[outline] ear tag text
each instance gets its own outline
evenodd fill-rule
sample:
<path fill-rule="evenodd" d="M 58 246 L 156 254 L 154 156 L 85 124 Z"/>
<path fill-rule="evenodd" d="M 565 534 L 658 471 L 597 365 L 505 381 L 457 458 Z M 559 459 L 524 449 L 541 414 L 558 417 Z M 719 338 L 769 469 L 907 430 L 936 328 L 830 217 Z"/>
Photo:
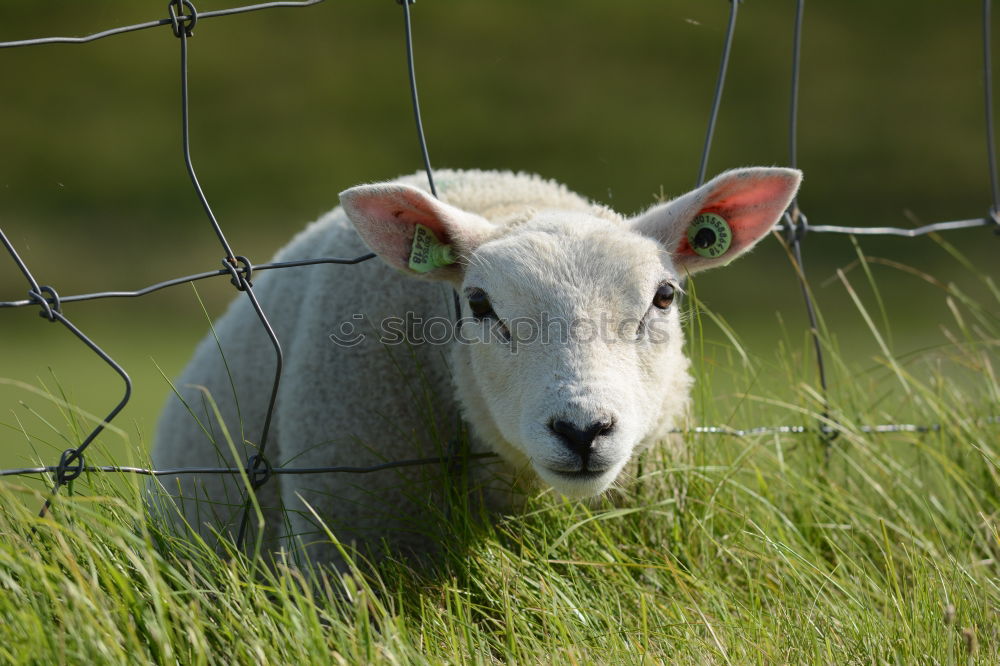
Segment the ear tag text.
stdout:
<path fill-rule="evenodd" d="M 455 263 L 457 260 L 450 246 L 440 242 L 431 230 L 422 225 L 416 224 L 409 261 L 409 268 L 418 273 L 426 273 L 438 268 Z"/>
<path fill-rule="evenodd" d="M 693 251 L 700 256 L 708 258 L 717 258 L 723 256 L 731 246 L 733 234 L 728 222 L 722 217 L 713 213 L 701 213 L 693 221 L 688 229 L 687 235 L 688 241 Z"/>

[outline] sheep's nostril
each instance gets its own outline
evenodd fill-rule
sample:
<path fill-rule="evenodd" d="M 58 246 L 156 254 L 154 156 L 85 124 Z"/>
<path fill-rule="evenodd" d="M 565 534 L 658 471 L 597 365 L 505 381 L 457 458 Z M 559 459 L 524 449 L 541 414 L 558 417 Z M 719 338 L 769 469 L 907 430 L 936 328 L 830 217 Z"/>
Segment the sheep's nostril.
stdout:
<path fill-rule="evenodd" d="M 549 429 L 556 435 L 565 446 L 578 455 L 585 457 L 590 453 L 594 442 L 598 437 L 609 434 L 613 431 L 615 424 L 613 420 L 605 421 L 598 421 L 590 424 L 584 428 L 580 428 L 571 422 L 563 420 L 553 420 L 548 425 Z"/>

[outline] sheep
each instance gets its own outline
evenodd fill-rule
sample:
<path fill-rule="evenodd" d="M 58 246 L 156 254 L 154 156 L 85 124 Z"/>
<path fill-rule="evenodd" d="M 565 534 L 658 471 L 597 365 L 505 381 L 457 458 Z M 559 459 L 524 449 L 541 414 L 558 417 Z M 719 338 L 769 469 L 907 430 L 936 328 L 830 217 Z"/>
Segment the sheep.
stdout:
<path fill-rule="evenodd" d="M 686 275 L 727 263 L 750 248 L 773 227 L 797 192 L 802 173 L 794 169 L 753 167 L 728 171 L 693 191 L 628 218 L 538 176 L 510 172 L 444 170 L 435 173 L 440 200 L 428 193 L 423 173 L 348 189 L 340 194 L 341 205 L 311 224 L 276 255 L 275 261 L 375 253 L 381 258 L 352 266 L 318 266 L 257 273 L 254 291 L 284 347 L 285 365 L 265 454 L 273 464 L 297 467 L 364 466 L 452 453 L 449 442 L 467 440 L 470 453 L 496 452 L 500 463 L 469 466 L 470 484 L 490 511 L 511 510 L 526 490 L 549 487 L 570 498 L 595 497 L 611 487 L 637 451 L 665 440 L 686 414 L 692 384 L 676 299 Z M 344 567 L 343 555 L 328 535 L 378 558 L 380 553 L 432 554 L 441 535 L 433 526 L 451 474 L 445 465 L 426 465 L 364 474 L 275 475 L 256 492 L 266 520 L 262 541 L 272 551 L 297 551 L 312 561 Z M 152 458 L 157 468 L 244 465 L 261 431 L 275 363 L 270 344 L 247 298 L 237 297 L 197 349 L 160 418 Z M 205 536 L 234 533 L 242 508 L 243 484 L 237 475 L 180 475 L 164 480 L 156 506 Z M 457 324 L 453 293 L 462 310 Z"/>

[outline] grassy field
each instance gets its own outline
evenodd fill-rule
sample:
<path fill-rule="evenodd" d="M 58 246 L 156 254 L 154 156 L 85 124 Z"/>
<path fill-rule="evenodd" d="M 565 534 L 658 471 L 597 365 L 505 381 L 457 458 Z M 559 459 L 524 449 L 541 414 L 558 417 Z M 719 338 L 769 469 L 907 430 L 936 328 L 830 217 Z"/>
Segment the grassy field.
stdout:
<path fill-rule="evenodd" d="M 189 539 L 159 533 L 140 510 L 139 481 L 88 475 L 57 500 L 48 518 L 35 518 L 42 486 L 26 481 L 0 483 L 0 660 L 12 663 L 630 663 L 983 663 L 1000 660 L 1000 492 L 1000 424 L 990 420 L 1000 399 L 996 367 L 1000 296 L 990 276 L 979 277 L 990 298 L 976 303 L 953 285 L 933 294 L 953 311 L 938 345 L 897 356 L 889 351 L 875 284 L 848 283 L 858 317 L 871 323 L 868 333 L 884 351 L 866 362 L 847 361 L 827 332 L 823 333 L 831 377 L 830 422 L 839 435 L 828 444 L 815 435 L 691 436 L 689 457 L 670 461 L 652 452 L 621 499 L 584 505 L 540 493 L 522 514 L 490 524 L 454 506 L 445 560 L 435 573 L 413 572 L 402 562 L 340 576 L 324 570 L 267 569 L 241 556 L 220 559 Z M 697 363 L 696 423 L 815 425 L 824 405 L 798 335 L 793 332 L 770 361 L 747 353 L 716 313 L 703 308 L 697 296 L 689 300 L 689 348 Z M 867 435 L 860 426 L 889 422 L 940 424 L 939 431 Z"/>

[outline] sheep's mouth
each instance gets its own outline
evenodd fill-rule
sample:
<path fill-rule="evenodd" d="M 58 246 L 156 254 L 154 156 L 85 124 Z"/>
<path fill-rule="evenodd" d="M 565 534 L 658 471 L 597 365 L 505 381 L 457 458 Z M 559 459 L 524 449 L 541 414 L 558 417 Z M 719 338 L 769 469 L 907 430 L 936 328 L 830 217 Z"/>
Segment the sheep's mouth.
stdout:
<path fill-rule="evenodd" d="M 573 471 L 545 466 L 536 468 L 543 479 L 557 491 L 568 497 L 578 499 L 595 496 L 604 491 L 613 480 L 615 467 L 607 467 L 600 469 L 585 467 Z"/>
<path fill-rule="evenodd" d="M 600 470 L 585 469 L 574 471 L 567 471 L 548 468 L 549 472 L 563 479 L 574 481 L 583 481 L 596 479 L 602 477 L 607 473 L 608 469 Z"/>

